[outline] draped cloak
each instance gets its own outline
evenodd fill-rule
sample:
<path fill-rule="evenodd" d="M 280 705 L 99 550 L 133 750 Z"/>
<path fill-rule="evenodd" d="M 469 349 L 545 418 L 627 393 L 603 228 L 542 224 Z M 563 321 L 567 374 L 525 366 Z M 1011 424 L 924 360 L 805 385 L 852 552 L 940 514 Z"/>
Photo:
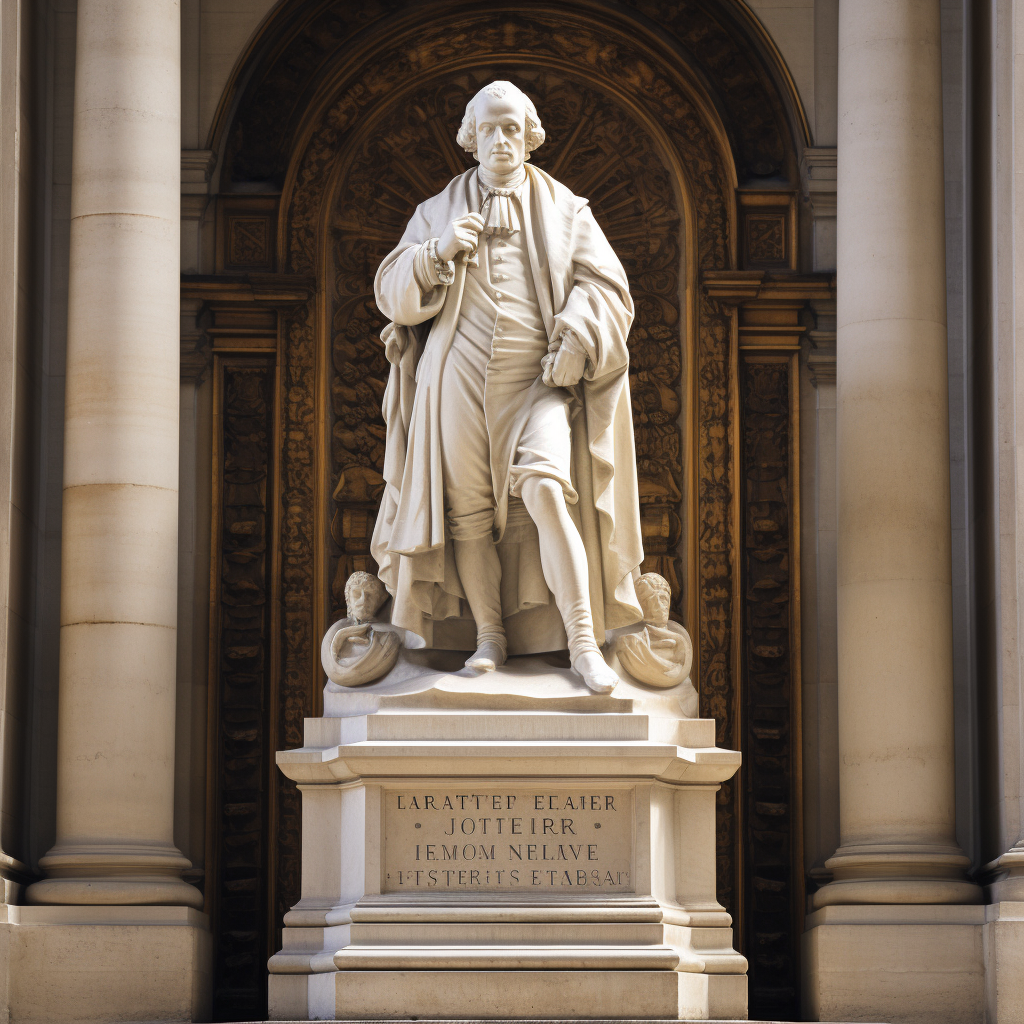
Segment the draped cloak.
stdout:
<path fill-rule="evenodd" d="M 587 371 L 573 391 L 572 474 L 579 501 L 569 508 L 587 549 L 591 602 L 598 643 L 604 640 L 604 630 L 630 625 L 643 619 L 633 585 L 643 558 L 626 342 L 634 311 L 624 270 L 584 200 L 536 167 L 526 165 L 528 184 L 522 189 L 524 235 L 543 321 L 550 339 L 557 338 L 563 328 L 573 329 L 588 353 Z M 441 235 L 452 219 L 481 209 L 478 172 L 475 168 L 455 178 L 444 191 L 418 206 L 398 246 L 384 259 L 375 279 L 376 304 L 391 321 L 380 335 L 391 367 L 382 407 L 386 424 L 385 489 L 371 543 L 380 578 L 393 598 L 392 622 L 419 636 L 425 646 L 473 649 L 475 635 L 446 527 L 439 413 L 441 378 L 458 322 L 466 276 L 466 262 L 456 262 L 454 282 L 423 295 L 414 284 L 413 266 L 419 245 Z M 502 604 L 511 654 L 564 648 L 564 632 L 551 630 L 553 599 L 543 582 L 535 528 L 515 527 L 509 516 L 509 477 L 515 444 L 502 465 L 495 466 L 495 537 L 502 563 Z"/>

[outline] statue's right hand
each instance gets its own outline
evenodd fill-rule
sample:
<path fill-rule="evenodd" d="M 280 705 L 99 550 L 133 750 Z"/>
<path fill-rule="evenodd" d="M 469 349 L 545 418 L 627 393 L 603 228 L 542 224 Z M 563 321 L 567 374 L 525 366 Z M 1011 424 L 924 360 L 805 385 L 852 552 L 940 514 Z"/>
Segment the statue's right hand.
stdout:
<path fill-rule="evenodd" d="M 465 252 L 470 255 L 474 254 L 478 246 L 479 235 L 483 227 L 483 219 L 479 213 L 469 213 L 453 220 L 446 228 L 439 239 L 437 249 L 438 254 L 441 259 L 447 261 L 454 260 L 460 252 Z"/>

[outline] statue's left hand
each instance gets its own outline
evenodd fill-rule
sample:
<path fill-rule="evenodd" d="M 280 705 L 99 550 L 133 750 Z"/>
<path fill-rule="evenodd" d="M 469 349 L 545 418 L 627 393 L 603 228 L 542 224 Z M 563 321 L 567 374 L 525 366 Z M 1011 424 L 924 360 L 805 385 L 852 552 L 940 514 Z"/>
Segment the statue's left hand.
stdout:
<path fill-rule="evenodd" d="M 550 354 L 541 361 L 544 366 L 543 382 L 547 385 L 553 387 L 570 387 L 576 385 L 583 375 L 586 365 L 586 355 L 567 345 L 562 345 L 552 357 Z"/>

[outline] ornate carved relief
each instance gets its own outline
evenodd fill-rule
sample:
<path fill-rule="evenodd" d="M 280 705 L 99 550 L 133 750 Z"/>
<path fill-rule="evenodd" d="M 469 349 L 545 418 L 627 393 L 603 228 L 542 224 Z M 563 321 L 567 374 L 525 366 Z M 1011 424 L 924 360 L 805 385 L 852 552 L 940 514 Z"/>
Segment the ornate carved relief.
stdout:
<path fill-rule="evenodd" d="M 261 1016 L 265 1005 L 265 965 L 268 943 L 265 909 L 271 836 L 268 800 L 267 749 L 270 741 L 267 703 L 270 663 L 268 576 L 268 529 L 274 377 L 271 365 L 226 365 L 220 367 L 222 446 L 218 571 L 220 632 L 216 655 L 218 688 L 215 762 L 219 787 L 215 824 L 218 835 L 215 875 L 208 882 L 217 924 L 214 1006 L 220 1020 L 232 1016 Z"/>
<path fill-rule="evenodd" d="M 263 266 L 269 262 L 269 225 L 267 220 L 263 218 L 236 217 L 231 219 L 229 226 L 229 241 L 228 263 L 234 266 L 243 267 Z"/>
<path fill-rule="evenodd" d="M 698 474 L 698 630 L 695 640 L 700 666 L 700 714 L 716 720 L 716 745 L 734 749 L 739 747 L 737 681 L 734 676 L 734 541 L 731 528 L 733 497 L 734 455 L 730 441 L 734 412 L 730 400 L 731 312 L 702 294 L 698 330 L 698 407 L 697 452 Z M 736 787 L 739 780 L 736 776 L 721 786 L 717 799 L 716 838 L 719 901 L 738 917 L 737 892 L 737 847 L 739 840 Z"/>
<path fill-rule="evenodd" d="M 222 199 L 218 205 L 217 238 L 217 270 L 237 273 L 268 272 L 274 268 L 274 241 L 278 200 L 276 196 L 241 196 Z"/>
<path fill-rule="evenodd" d="M 314 301 L 310 301 L 283 315 L 283 328 L 286 340 L 281 386 L 283 419 L 280 482 L 283 503 L 280 509 L 281 593 L 281 677 L 278 694 L 275 750 L 303 745 L 303 719 L 315 713 L 318 691 L 322 685 L 315 657 L 319 647 L 314 625 L 315 505 L 316 501 L 315 440 L 317 428 L 315 410 L 316 347 Z M 300 878 L 301 807 L 299 792 L 282 774 L 276 772 L 277 788 L 276 819 L 277 846 L 274 927 L 279 928 L 284 914 L 299 898 Z"/>
<path fill-rule="evenodd" d="M 778 265 L 785 266 L 787 259 L 785 240 L 786 236 L 786 224 L 784 215 L 748 215 L 746 219 L 746 235 L 748 263 L 752 265 Z"/>
<path fill-rule="evenodd" d="M 268 27 L 269 53 L 262 54 L 263 64 L 241 98 L 230 132 L 224 183 L 255 182 L 281 187 L 292 155 L 289 148 L 307 101 L 303 95 L 316 75 L 325 67 L 342 65 L 351 55 L 365 52 L 356 37 L 411 29 L 412 36 L 405 48 L 412 71 L 429 66 L 418 58 L 414 48 L 422 27 L 434 23 L 442 7 L 447 20 L 490 22 L 509 41 L 491 53 L 516 54 L 515 33 L 523 5 L 509 2 L 490 3 L 483 12 L 448 3 L 413 5 L 406 0 L 376 0 L 355 4 L 296 0 L 281 11 L 288 23 Z M 560 28 L 559 36 L 572 38 L 575 24 L 585 18 L 592 26 L 603 21 L 605 39 L 614 39 L 612 46 L 600 48 L 612 54 L 621 40 L 644 38 L 651 47 L 659 47 L 662 62 L 681 61 L 693 68 L 694 78 L 715 83 L 716 99 L 733 142 L 735 162 L 740 180 L 793 175 L 786 159 L 788 133 L 783 105 L 757 51 L 746 35 L 739 6 L 722 0 L 627 0 L 614 15 L 605 4 L 575 0 L 532 7 L 531 16 L 547 19 Z M 659 86 L 657 76 L 648 76 L 639 96 Z"/>
<path fill-rule="evenodd" d="M 790 452 L 790 418 L 791 356 L 745 358 L 741 375 L 743 424 L 745 661 L 746 673 L 744 750 L 747 761 L 745 801 L 748 825 L 747 916 L 748 955 L 751 992 L 762 1014 L 787 1018 L 798 1011 L 795 938 L 800 930 L 798 903 L 802 866 L 794 863 L 799 844 L 798 808 L 793 807 L 795 743 L 793 724 L 799 704 L 794 689 L 791 599 L 791 504 L 794 498 Z"/>

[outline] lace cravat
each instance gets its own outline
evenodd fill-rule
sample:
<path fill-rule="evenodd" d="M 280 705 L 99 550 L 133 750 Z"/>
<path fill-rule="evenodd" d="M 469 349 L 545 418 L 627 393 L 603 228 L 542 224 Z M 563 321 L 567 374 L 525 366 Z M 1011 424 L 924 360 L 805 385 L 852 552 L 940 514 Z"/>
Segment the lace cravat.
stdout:
<path fill-rule="evenodd" d="M 487 188 L 481 204 L 481 211 L 484 221 L 483 234 L 488 235 L 495 234 L 508 236 L 520 229 L 520 223 L 513 199 L 519 189 L 509 189 Z"/>
<path fill-rule="evenodd" d="M 519 230 L 521 225 L 513 198 L 518 194 L 526 179 L 525 168 L 520 167 L 515 174 L 502 179 L 481 168 L 479 182 L 482 193 L 481 212 L 484 222 L 482 234 L 507 236 Z"/>

